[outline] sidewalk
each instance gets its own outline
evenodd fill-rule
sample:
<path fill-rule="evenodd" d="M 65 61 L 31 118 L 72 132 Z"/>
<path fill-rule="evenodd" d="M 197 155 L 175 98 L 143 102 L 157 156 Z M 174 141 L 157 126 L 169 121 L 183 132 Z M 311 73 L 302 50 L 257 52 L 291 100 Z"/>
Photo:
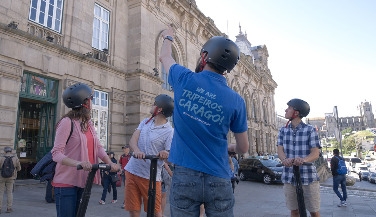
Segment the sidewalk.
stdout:
<path fill-rule="evenodd" d="M 286 207 L 283 192 L 282 185 L 266 185 L 262 183 L 250 181 L 242 181 L 235 187 L 235 196 L 234 217 L 289 217 L 289 212 Z M 366 181 L 358 182 L 353 186 L 348 187 L 348 207 L 337 207 L 339 200 L 332 190 L 332 177 L 321 184 L 320 192 L 321 196 L 321 208 L 320 212 L 322 217 L 367 217 L 376 216 L 376 184 L 371 184 Z M 23 217 L 28 213 L 35 216 L 52 217 L 56 216 L 55 204 L 49 204 L 44 201 L 45 188 L 45 184 L 35 180 L 30 179 L 28 180 L 16 180 L 14 196 L 14 212 L 8 215 L 14 217 Z M 114 216 L 129 217 L 129 213 L 120 208 L 124 196 L 123 192 L 124 188 L 122 187 L 118 189 L 118 203 L 114 204 L 106 203 L 106 205 L 99 205 L 98 203 L 103 187 L 95 185 L 92 190 L 92 193 L 86 217 L 91 217 Z M 165 216 L 169 217 L 169 207 L 167 203 L 167 211 Z M 110 200 L 111 194 L 107 194 L 107 201 Z M 146 213 L 142 212 L 141 217 L 146 217 Z M 3 202 L 3 210 L 5 205 Z"/>

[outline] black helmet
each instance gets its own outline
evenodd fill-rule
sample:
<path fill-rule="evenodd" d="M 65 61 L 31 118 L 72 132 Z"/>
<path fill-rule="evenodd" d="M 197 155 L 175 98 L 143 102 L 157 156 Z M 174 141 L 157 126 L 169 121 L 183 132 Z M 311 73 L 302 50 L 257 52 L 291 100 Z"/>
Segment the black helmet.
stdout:
<path fill-rule="evenodd" d="M 171 116 L 173 112 L 174 106 L 174 100 L 169 96 L 165 94 L 160 94 L 162 95 L 158 95 L 155 99 L 155 104 L 158 108 L 162 108 L 162 112 L 161 112 L 166 118 Z"/>
<path fill-rule="evenodd" d="M 234 42 L 229 39 L 222 36 L 214 36 L 206 42 L 203 46 L 201 50 L 200 55 L 200 57 L 202 53 L 207 52 L 207 62 L 209 62 L 219 66 L 223 68 L 229 72 L 234 68 L 237 63 L 239 59 L 240 53 L 240 51 L 238 47 Z"/>
<path fill-rule="evenodd" d="M 292 99 L 286 104 L 294 108 L 294 110 L 299 111 L 299 116 L 301 117 L 305 117 L 309 114 L 310 110 L 310 107 L 308 103 L 303 100 L 295 98 L 296 99 Z"/>
<path fill-rule="evenodd" d="M 5 153 L 12 152 L 12 148 L 8 146 L 6 146 L 5 148 L 4 146 L 4 151 Z"/>
<path fill-rule="evenodd" d="M 64 90 L 62 98 L 65 105 L 69 108 L 79 108 L 83 106 L 84 100 L 88 99 L 92 97 L 92 91 L 90 87 L 85 84 L 81 83 L 75 83 L 77 84 L 72 85 Z"/>

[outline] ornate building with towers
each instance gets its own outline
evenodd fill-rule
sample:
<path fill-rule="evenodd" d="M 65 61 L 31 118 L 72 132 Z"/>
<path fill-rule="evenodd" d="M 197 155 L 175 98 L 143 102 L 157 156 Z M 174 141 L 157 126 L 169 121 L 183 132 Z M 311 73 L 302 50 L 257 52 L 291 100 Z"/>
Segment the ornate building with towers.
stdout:
<path fill-rule="evenodd" d="M 375 120 L 374 115 L 372 111 L 372 105 L 369 101 L 364 101 L 359 104 L 358 108 L 359 112 L 359 116 L 343 117 L 338 117 L 338 126 L 335 118 L 333 113 L 325 113 L 325 119 L 322 120 L 322 122 L 325 122 L 321 124 L 322 128 L 322 133 L 329 137 L 334 137 L 338 129 L 342 131 L 350 127 L 352 131 L 360 131 L 365 130 L 369 128 L 375 128 Z"/>
<path fill-rule="evenodd" d="M 173 45 L 173 56 L 178 63 L 194 70 L 202 45 L 213 36 L 224 35 L 215 25 L 214 21 L 199 10 L 194 0 L 71 0 L 2 0 L 0 10 L 0 147 L 12 145 L 20 159 L 22 166 L 22 175 L 18 178 L 27 178 L 28 174 L 27 170 L 47 152 L 51 150 L 54 142 L 55 125 L 68 110 L 62 102 L 61 95 L 65 88 L 74 83 L 81 82 L 89 85 L 93 90 L 92 120 L 102 145 L 108 150 L 120 153 L 123 145 L 127 144 L 134 130 L 142 119 L 150 116 L 149 109 L 156 95 L 163 94 L 174 95 L 167 81 L 168 73 L 163 68 L 158 59 L 162 42 L 160 32 L 172 23 L 177 31 Z M 226 76 L 229 86 L 241 94 L 244 98 L 247 105 L 250 147 L 248 155 L 254 155 L 258 152 L 275 153 L 275 148 L 277 134 L 274 95 L 277 84 L 274 80 L 268 67 L 268 51 L 266 45 L 254 46 L 247 40 L 247 35 L 240 31 L 236 41 L 242 51 L 238 65 Z M 236 142 L 230 132 L 229 143 Z"/>

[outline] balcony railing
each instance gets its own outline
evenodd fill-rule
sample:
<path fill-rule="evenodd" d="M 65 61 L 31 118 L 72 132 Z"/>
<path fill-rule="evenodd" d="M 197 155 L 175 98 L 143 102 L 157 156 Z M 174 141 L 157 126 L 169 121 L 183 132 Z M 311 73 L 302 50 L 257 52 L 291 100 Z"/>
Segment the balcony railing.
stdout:
<path fill-rule="evenodd" d="M 30 21 L 27 25 L 27 32 L 30 34 L 46 40 L 52 43 L 54 43 L 58 45 L 62 45 L 62 35 L 50 29 L 39 25 L 31 22 Z"/>
<path fill-rule="evenodd" d="M 107 49 L 103 49 L 103 51 L 98 50 L 94 48 L 93 48 L 91 52 L 86 53 L 85 55 L 92 58 L 97 59 L 104 62 L 109 63 L 110 57 L 110 56 Z"/>

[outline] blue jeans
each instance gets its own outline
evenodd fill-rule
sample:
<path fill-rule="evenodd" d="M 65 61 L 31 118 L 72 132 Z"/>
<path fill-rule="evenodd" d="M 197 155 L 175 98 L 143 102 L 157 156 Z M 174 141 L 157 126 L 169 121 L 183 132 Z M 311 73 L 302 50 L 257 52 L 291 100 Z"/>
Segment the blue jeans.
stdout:
<path fill-rule="evenodd" d="M 104 201 L 106 200 L 106 196 L 108 189 L 110 185 L 112 186 L 113 196 L 113 200 L 117 200 L 117 195 L 116 182 L 112 182 L 111 176 L 108 175 L 103 177 L 103 190 L 101 200 Z"/>
<path fill-rule="evenodd" d="M 346 175 L 337 175 L 333 177 L 333 189 L 334 191 L 341 201 L 346 201 L 347 197 L 346 182 Z M 341 190 L 342 188 L 343 197 L 341 194 L 338 190 L 339 184 L 341 184 Z"/>
<path fill-rule="evenodd" d="M 78 209 L 81 197 L 83 192 L 83 188 L 73 187 L 56 187 L 54 188 L 55 196 L 55 200 L 57 213 L 57 217 L 72 217 L 76 216 Z"/>
<path fill-rule="evenodd" d="M 232 192 L 232 187 L 230 179 L 225 179 L 217 177 L 204 173 L 183 167 L 175 166 L 174 175 L 173 175 L 169 198 L 170 202 L 171 216 L 174 217 L 199 216 L 200 210 L 200 205 L 204 203 L 205 209 L 206 217 L 234 217 L 233 210 L 235 202 L 234 196 Z"/>

